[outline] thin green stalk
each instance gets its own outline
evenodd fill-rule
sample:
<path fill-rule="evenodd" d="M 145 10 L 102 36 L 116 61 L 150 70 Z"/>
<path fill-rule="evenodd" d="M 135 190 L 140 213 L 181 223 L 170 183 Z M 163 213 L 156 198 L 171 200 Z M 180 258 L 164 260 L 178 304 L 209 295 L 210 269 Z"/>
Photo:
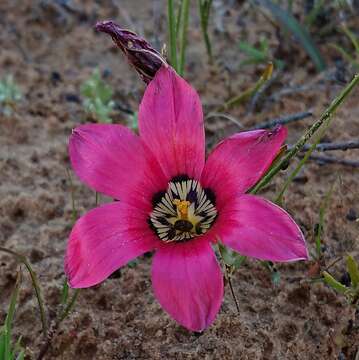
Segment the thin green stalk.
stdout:
<path fill-rule="evenodd" d="M 304 156 L 296 167 L 290 174 L 281 189 L 275 201 L 277 204 L 281 204 L 283 200 L 283 196 L 285 192 L 294 179 L 305 164 L 313 152 L 316 148 L 317 144 L 319 143 L 321 139 L 324 135 L 331 122 L 333 118 L 334 117 L 329 117 L 327 121 L 325 123 L 323 128 L 321 128 L 319 133 L 316 139 L 310 147 L 306 152 Z"/>
<path fill-rule="evenodd" d="M 321 247 L 323 233 L 324 229 L 324 221 L 325 213 L 332 195 L 334 189 L 335 183 L 335 181 L 327 192 L 321 205 L 319 211 L 319 221 L 317 231 L 315 235 L 316 255 L 318 260 L 321 258 L 322 254 L 322 245 Z"/>
<path fill-rule="evenodd" d="M 178 72 L 181 77 L 184 73 L 185 57 L 187 42 L 187 31 L 188 27 L 189 11 L 190 0 L 182 0 L 183 4 L 182 5 L 182 10 L 180 30 L 179 38 L 180 42 L 180 51 L 178 68 Z"/>
<path fill-rule="evenodd" d="M 257 82 L 252 86 L 244 91 L 240 94 L 232 98 L 225 103 L 217 109 L 215 111 L 219 112 L 230 109 L 231 108 L 239 105 L 246 101 L 257 93 L 267 81 L 271 78 L 273 71 L 273 63 L 269 62 L 266 67 L 263 73 Z"/>
<path fill-rule="evenodd" d="M 183 6 L 183 2 L 182 0 L 177 8 L 176 25 L 176 36 L 178 36 L 179 32 L 180 32 L 180 26 L 182 19 Z M 177 38 L 176 37 L 176 42 L 177 40 Z"/>
<path fill-rule="evenodd" d="M 358 64 L 354 58 L 344 49 L 337 45 L 333 43 L 332 43 L 328 46 L 334 49 L 339 52 L 346 61 L 355 66 L 358 66 Z"/>
<path fill-rule="evenodd" d="M 201 28 L 206 48 L 210 63 L 212 62 L 212 48 L 208 32 L 208 23 L 212 1 L 213 0 L 198 0 L 199 10 L 200 14 L 200 18 Z"/>
<path fill-rule="evenodd" d="M 75 289 L 74 293 L 72 296 L 70 301 L 68 302 L 61 315 L 60 314 L 59 323 L 60 323 L 66 318 L 73 308 L 73 307 L 75 304 L 80 291 L 80 289 Z"/>
<path fill-rule="evenodd" d="M 9 309 L 5 320 L 5 325 L 6 329 L 11 329 L 11 327 L 13 320 L 15 312 L 16 304 L 19 292 L 22 277 L 21 266 L 18 272 L 15 285 L 14 291 L 13 291 L 11 296 Z"/>
<path fill-rule="evenodd" d="M 353 47 L 354 47 L 357 54 L 359 54 L 359 39 L 356 38 L 355 34 L 350 31 L 346 26 L 343 26 L 343 32 L 345 33 L 352 43 Z"/>
<path fill-rule="evenodd" d="M 238 301 L 236 296 L 234 290 L 231 279 L 231 275 L 228 274 L 227 269 L 227 265 L 224 265 L 225 270 L 226 274 L 226 278 L 228 282 L 230 289 L 232 297 L 235 303 L 235 304 L 238 314 L 240 314 L 240 309 Z"/>
<path fill-rule="evenodd" d="M 174 1 L 172 0 L 168 0 L 168 19 L 169 33 L 170 61 L 173 68 L 177 70 L 177 38 L 176 25 L 174 9 Z"/>
<path fill-rule="evenodd" d="M 346 98 L 352 91 L 359 81 L 359 76 L 357 73 L 352 80 L 341 92 L 333 101 L 330 105 L 317 121 L 309 128 L 297 142 L 289 152 L 284 156 L 282 160 L 272 166 L 269 170 L 262 178 L 250 191 L 251 194 L 255 194 L 270 182 L 275 175 L 282 169 L 286 168 L 292 158 L 298 154 L 298 153 L 308 141 L 317 131 L 318 129 L 332 117 L 337 109 L 343 102 Z"/>
<path fill-rule="evenodd" d="M 61 304 L 64 305 L 66 304 L 68 300 L 69 290 L 69 286 L 67 282 L 67 279 L 65 279 L 62 290 L 61 300 Z"/>
<path fill-rule="evenodd" d="M 39 285 L 37 277 L 26 257 L 11 250 L 6 248 L 0 247 L 0 251 L 2 251 L 12 255 L 20 262 L 24 264 L 28 271 L 30 275 L 33 287 L 34 287 L 35 292 L 38 303 L 42 325 L 43 334 L 46 335 L 47 331 L 47 325 L 45 312 L 43 299 L 42 299 Z"/>
<path fill-rule="evenodd" d="M 69 179 L 70 185 L 71 196 L 72 210 L 72 223 L 74 224 L 76 222 L 78 214 L 77 211 L 75 204 L 74 188 L 70 172 L 68 168 L 66 168 L 66 171 Z"/>

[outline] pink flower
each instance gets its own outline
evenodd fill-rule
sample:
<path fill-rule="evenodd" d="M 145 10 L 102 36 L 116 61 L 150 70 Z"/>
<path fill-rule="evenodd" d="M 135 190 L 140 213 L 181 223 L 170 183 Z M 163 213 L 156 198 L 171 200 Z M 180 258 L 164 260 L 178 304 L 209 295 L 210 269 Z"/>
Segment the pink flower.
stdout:
<path fill-rule="evenodd" d="M 152 267 L 152 283 L 155 295 L 162 306 L 175 320 L 190 330 L 201 331 L 213 322 L 220 308 L 223 296 L 223 278 L 220 266 L 211 245 L 219 239 L 226 245 L 244 255 L 277 262 L 284 262 L 307 259 L 307 251 L 303 235 L 294 221 L 283 209 L 260 197 L 245 194 L 264 174 L 278 153 L 287 133 L 283 127 L 270 131 L 260 130 L 238 133 L 219 143 L 205 161 L 205 140 L 202 109 L 198 93 L 168 66 L 162 66 L 146 89 L 139 111 L 139 137 L 122 125 L 89 124 L 77 127 L 70 138 L 69 149 L 72 166 L 81 180 L 94 189 L 120 201 L 100 206 L 90 211 L 78 220 L 70 235 L 65 262 L 65 269 L 71 286 L 75 288 L 86 288 L 102 282 L 113 272 L 131 260 L 149 251 L 155 250 Z"/>

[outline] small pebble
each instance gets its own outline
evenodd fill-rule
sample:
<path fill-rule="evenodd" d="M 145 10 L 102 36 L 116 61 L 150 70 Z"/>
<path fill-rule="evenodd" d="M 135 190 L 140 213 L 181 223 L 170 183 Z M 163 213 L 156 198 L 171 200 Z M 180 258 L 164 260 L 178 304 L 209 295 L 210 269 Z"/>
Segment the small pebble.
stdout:
<path fill-rule="evenodd" d="M 346 216 L 346 219 L 350 221 L 357 221 L 355 220 L 359 217 L 358 216 L 356 212 L 353 208 L 350 208 Z"/>

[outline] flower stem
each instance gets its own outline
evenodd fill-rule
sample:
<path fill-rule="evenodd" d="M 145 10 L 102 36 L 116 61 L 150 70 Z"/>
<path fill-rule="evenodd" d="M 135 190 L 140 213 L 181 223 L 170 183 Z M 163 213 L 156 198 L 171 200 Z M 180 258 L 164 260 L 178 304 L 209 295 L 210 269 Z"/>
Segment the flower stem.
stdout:
<path fill-rule="evenodd" d="M 170 61 L 173 68 L 177 70 L 177 38 L 176 25 L 173 0 L 168 0 L 168 19 L 169 33 Z"/>
<path fill-rule="evenodd" d="M 59 324 L 66 318 L 73 308 L 75 304 L 80 291 L 80 289 L 75 289 L 74 293 L 61 314 L 59 320 Z"/>
<path fill-rule="evenodd" d="M 226 278 L 228 282 L 233 299 L 237 310 L 238 314 L 240 313 L 240 309 L 239 304 L 234 291 L 231 279 L 231 275 L 229 274 L 227 269 L 227 265 L 225 265 Z"/>
<path fill-rule="evenodd" d="M 47 325 L 45 312 L 43 299 L 42 299 L 39 285 L 37 277 L 30 264 L 25 256 L 18 253 L 9 249 L 2 247 L 0 247 L 0 251 L 5 252 L 12 255 L 20 262 L 24 264 L 28 271 L 30 275 L 31 279 L 35 292 L 38 303 L 42 325 L 42 330 L 44 335 L 46 335 L 47 329 Z"/>
<path fill-rule="evenodd" d="M 209 62 L 212 63 L 212 48 L 208 32 L 208 23 L 210 12 L 210 11 L 212 4 L 212 0 L 198 0 L 199 9 L 200 15 L 201 31 L 202 29 L 203 37 L 205 42 L 207 53 L 209 58 Z"/>
<path fill-rule="evenodd" d="M 329 121 L 334 114 L 337 109 L 343 102 L 359 82 L 359 74 L 356 74 L 352 80 L 333 101 L 330 105 L 317 121 L 307 130 L 282 160 L 274 164 L 259 182 L 251 189 L 250 193 L 255 194 L 270 182 L 275 175 L 282 169 L 288 166 L 289 162 L 304 146 L 308 141 L 318 130 L 321 126 Z"/>
<path fill-rule="evenodd" d="M 188 0 L 182 0 L 182 7 L 181 22 L 179 38 L 180 42 L 180 51 L 178 68 L 178 72 L 181 77 L 184 73 L 185 57 L 187 42 L 187 33 L 188 25 L 189 11 L 189 7 L 190 1 Z"/>

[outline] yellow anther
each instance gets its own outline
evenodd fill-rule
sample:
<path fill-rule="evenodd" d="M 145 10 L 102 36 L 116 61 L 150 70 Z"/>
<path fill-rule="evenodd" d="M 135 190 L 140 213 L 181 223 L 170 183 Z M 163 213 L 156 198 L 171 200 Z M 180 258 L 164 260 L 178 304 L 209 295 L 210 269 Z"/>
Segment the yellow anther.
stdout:
<path fill-rule="evenodd" d="M 176 198 L 173 202 L 173 204 L 177 206 L 177 210 L 179 211 L 181 219 L 186 220 L 188 219 L 188 209 L 190 205 L 190 203 L 189 201 L 185 201 L 177 199 Z"/>

